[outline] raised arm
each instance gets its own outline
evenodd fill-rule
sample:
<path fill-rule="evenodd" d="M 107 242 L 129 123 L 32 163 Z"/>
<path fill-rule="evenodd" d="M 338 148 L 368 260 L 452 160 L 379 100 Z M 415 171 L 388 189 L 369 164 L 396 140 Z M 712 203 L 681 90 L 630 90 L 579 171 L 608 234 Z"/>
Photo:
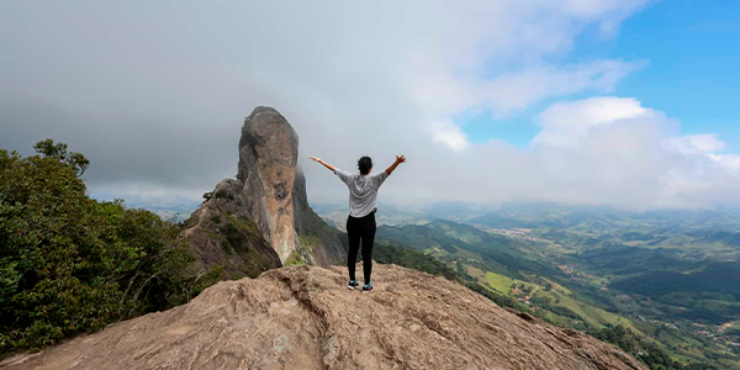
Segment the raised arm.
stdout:
<path fill-rule="evenodd" d="M 384 171 L 389 175 L 402 163 L 405 163 L 406 161 L 405 155 L 396 155 L 396 161 Z"/>
<path fill-rule="evenodd" d="M 312 160 L 324 166 L 333 172 L 335 171 L 335 167 L 331 165 L 316 157 L 308 157 Z"/>

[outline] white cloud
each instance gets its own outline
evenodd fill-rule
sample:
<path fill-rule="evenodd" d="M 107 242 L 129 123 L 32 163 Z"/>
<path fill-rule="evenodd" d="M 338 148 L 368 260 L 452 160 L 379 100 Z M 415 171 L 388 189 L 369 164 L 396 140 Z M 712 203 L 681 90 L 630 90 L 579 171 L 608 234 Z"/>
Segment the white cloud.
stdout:
<path fill-rule="evenodd" d="M 603 97 L 598 97 L 580 101 L 557 103 L 551 106 L 540 115 L 537 121 L 543 128 L 532 141 L 532 145 L 553 145 L 564 146 L 575 145 L 588 134 L 590 129 L 599 126 L 612 124 L 617 121 L 632 119 L 642 116 L 649 116 L 654 114 L 651 110 L 643 108 L 637 100 L 629 98 Z"/>
<path fill-rule="evenodd" d="M 195 201 L 223 178 L 235 176 L 239 127 L 255 105 L 272 105 L 282 112 L 298 131 L 311 201 L 342 201 L 346 190 L 324 169 L 305 160 L 313 154 L 345 169 L 355 169 L 355 159 L 365 154 L 373 156 L 379 170 L 398 153 L 406 153 L 409 160 L 383 188 L 383 199 L 399 201 L 464 200 L 483 202 L 543 200 L 638 206 L 704 205 L 728 198 L 738 185 L 727 169 L 738 168 L 736 156 L 717 153 L 718 143 L 709 138 L 685 139 L 664 127 L 677 124 L 633 99 L 604 97 L 552 105 L 537 120 L 543 129 L 527 151 L 499 141 L 473 145 L 459 128 L 449 123 L 453 114 L 472 107 L 488 107 L 499 117 L 548 99 L 586 93 L 609 94 L 620 80 L 645 63 L 638 61 L 584 59 L 575 65 L 561 62 L 575 49 L 574 40 L 587 27 L 597 27 L 605 37 L 614 36 L 621 22 L 641 8 L 648 0 L 594 0 L 420 1 L 394 2 L 280 2 L 242 1 L 207 3 L 179 0 L 176 7 L 162 2 L 119 2 L 69 1 L 64 3 L 8 2 L 0 16 L 5 31 L 0 36 L 4 58 L 0 68 L 0 147 L 28 151 L 36 140 L 50 137 L 69 143 L 71 149 L 85 153 L 93 163 L 87 175 L 93 193 L 113 192 L 153 203 L 173 195 Z M 699 152 L 688 154 L 669 145 Z"/>
<path fill-rule="evenodd" d="M 585 91 L 611 92 L 617 82 L 633 71 L 642 67 L 645 63 L 629 63 L 617 60 L 607 60 L 555 68 L 551 66 L 532 69 L 517 73 L 500 75 L 491 81 L 480 83 L 475 89 L 479 98 L 487 100 L 493 108 L 495 113 L 504 114 L 509 110 L 525 108 L 534 102 L 553 96 L 562 96 Z"/>
<path fill-rule="evenodd" d="M 543 127 L 529 149 L 519 149 L 499 140 L 483 144 L 469 144 L 465 150 L 453 152 L 428 150 L 421 156 L 409 156 L 418 163 L 402 170 L 389 183 L 395 200 L 462 200 L 482 203 L 516 201 L 551 201 L 575 204 L 608 205 L 634 210 L 679 207 L 711 207 L 718 204 L 740 205 L 735 194 L 740 191 L 740 156 L 715 154 L 725 146 L 715 135 L 680 136 L 680 125 L 661 112 L 643 106 L 634 98 L 600 97 L 583 100 L 554 103 L 541 113 L 536 121 Z"/>
<path fill-rule="evenodd" d="M 737 177 L 740 177 L 740 155 L 721 155 L 709 153 L 708 157 L 717 163 L 725 169 L 731 174 Z"/>
<path fill-rule="evenodd" d="M 669 138 L 667 144 L 670 149 L 674 150 L 686 155 L 694 154 L 698 153 L 703 154 L 710 153 L 714 153 L 725 149 L 726 144 L 722 141 L 714 134 L 702 134 L 698 135 L 688 136 L 676 138 Z"/>
<path fill-rule="evenodd" d="M 740 156 L 720 155 L 715 152 L 725 149 L 726 145 L 714 134 L 672 137 L 676 123 L 660 112 L 641 106 L 640 102 L 631 98 L 601 97 L 578 101 L 553 104 L 541 114 L 538 121 L 542 126 L 542 130 L 533 141 L 533 151 L 538 154 L 543 183 L 547 183 L 551 194 L 546 198 L 575 203 L 604 204 L 635 209 L 670 207 L 710 207 L 720 203 L 731 204 L 734 200 L 733 194 L 740 190 Z"/>
<path fill-rule="evenodd" d="M 468 138 L 466 134 L 462 132 L 459 127 L 449 123 L 444 123 L 446 124 L 435 125 L 432 129 L 434 133 L 434 140 L 445 143 L 453 149 L 457 151 L 462 150 L 468 147 Z"/>

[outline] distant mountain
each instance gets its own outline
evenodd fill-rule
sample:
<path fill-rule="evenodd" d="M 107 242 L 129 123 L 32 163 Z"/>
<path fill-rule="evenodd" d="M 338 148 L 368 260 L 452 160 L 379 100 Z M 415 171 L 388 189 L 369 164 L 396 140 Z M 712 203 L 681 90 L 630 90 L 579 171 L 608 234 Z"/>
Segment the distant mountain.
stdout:
<path fill-rule="evenodd" d="M 376 215 L 376 221 L 378 226 L 399 226 L 419 224 L 425 224 L 438 218 L 420 209 L 402 209 L 379 201 L 378 208 Z M 348 204 L 330 205 L 323 205 L 313 206 L 314 210 L 330 225 L 340 231 L 346 231 L 346 223 L 349 213 Z"/>
<path fill-rule="evenodd" d="M 488 266 L 489 271 L 501 272 L 516 277 L 525 271 L 532 272 L 558 274 L 560 273 L 545 256 L 530 245 L 526 244 L 519 240 L 496 234 L 486 232 L 469 225 L 445 220 L 437 220 L 424 225 L 412 225 L 401 227 L 379 227 L 377 233 L 378 237 L 406 245 L 418 250 L 426 251 L 448 261 L 474 259 L 480 261 Z"/>
<path fill-rule="evenodd" d="M 626 275 L 658 271 L 671 271 L 680 272 L 692 270 L 701 266 L 700 262 L 682 259 L 677 251 L 659 248 L 655 249 L 649 249 L 616 244 L 607 242 L 600 244 L 598 248 L 591 248 L 578 255 L 578 260 L 599 271 L 603 274 Z"/>
<path fill-rule="evenodd" d="M 481 225 L 492 228 L 508 229 L 517 228 L 524 228 L 534 226 L 534 224 L 505 217 L 495 213 L 490 213 L 483 216 L 477 217 L 470 220 L 467 222 L 472 224 Z"/>
<path fill-rule="evenodd" d="M 464 222 L 483 215 L 493 210 L 491 206 L 478 204 L 452 201 L 453 202 L 441 202 L 433 203 L 424 207 L 423 210 L 429 215 L 431 219 L 437 219 L 450 220 L 460 222 Z"/>
<path fill-rule="evenodd" d="M 173 219 L 177 222 L 183 221 L 202 204 L 202 199 L 195 199 L 177 196 L 167 199 L 161 199 L 153 200 L 147 199 L 133 195 L 126 196 L 126 205 L 130 208 L 142 208 L 152 212 L 167 220 Z M 93 192 L 90 196 L 91 198 L 102 201 L 113 201 L 121 196 L 109 193 L 101 193 Z"/>
<path fill-rule="evenodd" d="M 621 211 L 612 207 L 598 206 L 572 206 L 547 203 L 505 203 L 486 215 L 493 214 L 508 219 L 526 222 L 531 226 L 561 227 L 587 229 L 598 229 L 640 227 L 649 227 L 654 229 L 679 228 L 718 228 L 740 232 L 740 210 L 730 209 L 706 210 L 663 210 L 640 212 Z"/>

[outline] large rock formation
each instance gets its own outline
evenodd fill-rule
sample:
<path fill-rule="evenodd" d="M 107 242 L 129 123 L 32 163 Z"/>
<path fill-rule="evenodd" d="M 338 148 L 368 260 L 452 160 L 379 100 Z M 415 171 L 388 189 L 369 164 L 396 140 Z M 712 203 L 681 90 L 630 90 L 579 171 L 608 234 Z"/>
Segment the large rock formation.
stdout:
<path fill-rule="evenodd" d="M 258 107 L 245 120 L 239 145 L 239 158 L 238 175 L 244 182 L 242 193 L 246 201 L 246 206 L 252 218 L 259 226 L 266 240 L 270 242 L 284 264 L 296 248 L 298 240 L 294 225 L 294 207 L 292 199 L 292 191 L 294 187 L 298 154 L 298 137 L 292 127 L 282 115 L 274 109 L 265 107 Z"/>
<path fill-rule="evenodd" d="M 267 107 L 257 107 L 245 120 L 239 145 L 239 158 L 238 177 L 245 183 L 241 193 L 250 216 L 259 226 L 264 238 L 270 242 L 283 263 L 301 262 L 326 266 L 344 261 L 344 254 L 340 240 L 308 206 L 306 192 L 305 179 L 297 165 L 299 139 L 291 125 L 277 110 Z"/>
<path fill-rule="evenodd" d="M 648 370 L 645 366 L 617 348 L 575 331 L 561 329 L 521 313 L 512 313 L 460 285 L 441 278 L 391 265 L 378 265 L 375 270 L 377 289 L 370 294 L 345 289 L 346 269 L 299 266 L 270 270 L 256 279 L 222 282 L 209 288 L 188 304 L 160 313 L 155 313 L 117 324 L 101 332 L 76 338 L 38 354 L 20 355 L 0 363 L 0 368 L 11 370 L 39 370 L 74 369 L 78 370 L 157 369 L 163 370 L 220 369 L 412 369 L 583 370 Z"/>
<path fill-rule="evenodd" d="M 344 250 L 337 234 L 316 215 L 308 205 L 305 178 L 297 165 L 299 140 L 296 133 L 284 117 L 272 107 L 258 107 L 245 119 L 239 144 L 238 180 L 225 180 L 218 184 L 206 202 L 196 211 L 186 223 L 188 228 L 184 233 L 189 236 L 195 252 L 205 266 L 226 266 L 227 276 L 231 278 L 245 276 L 254 277 L 265 270 L 288 264 L 304 263 L 325 266 L 343 262 L 345 258 Z"/>

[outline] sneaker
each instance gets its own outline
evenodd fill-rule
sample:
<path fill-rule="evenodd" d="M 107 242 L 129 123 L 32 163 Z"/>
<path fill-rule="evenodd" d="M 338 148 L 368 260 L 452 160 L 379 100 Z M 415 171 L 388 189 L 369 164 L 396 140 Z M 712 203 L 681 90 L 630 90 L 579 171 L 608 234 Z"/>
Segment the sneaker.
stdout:
<path fill-rule="evenodd" d="M 353 290 L 360 285 L 359 284 L 357 281 L 358 280 L 350 280 L 347 286 L 347 287 L 349 290 Z"/>
<path fill-rule="evenodd" d="M 362 291 L 365 292 L 369 292 L 373 290 L 373 288 L 372 281 L 371 283 L 364 285 Z"/>

